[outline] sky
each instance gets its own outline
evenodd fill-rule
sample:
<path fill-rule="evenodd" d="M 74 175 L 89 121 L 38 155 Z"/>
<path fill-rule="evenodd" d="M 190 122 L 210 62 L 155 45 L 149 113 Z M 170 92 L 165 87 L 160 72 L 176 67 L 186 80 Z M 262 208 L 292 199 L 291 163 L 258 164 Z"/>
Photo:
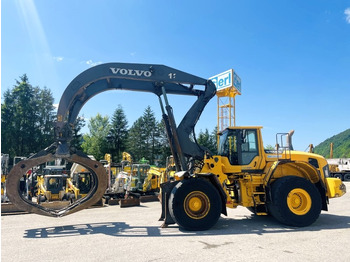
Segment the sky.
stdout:
<path fill-rule="evenodd" d="M 305 151 L 310 143 L 316 145 L 328 138 L 350 128 L 350 1 L 340 0 L 266 0 L 192 1 L 138 0 L 49 0 L 1 0 L 1 94 L 13 87 L 20 76 L 26 73 L 32 86 L 49 87 L 57 105 L 65 89 L 77 75 L 95 65 L 110 62 L 162 64 L 206 79 L 232 68 L 242 80 L 242 94 L 236 97 L 236 126 L 263 126 L 264 145 L 275 145 L 275 134 L 296 130 L 293 139 L 294 149 Z M 161 121 L 161 113 L 157 97 L 153 94 L 115 90 L 102 93 L 89 100 L 80 112 L 87 120 L 98 113 L 111 117 L 119 104 L 123 107 L 130 127 L 136 119 L 140 117 L 147 106 L 151 106 L 157 119 Z M 217 124 L 217 99 L 213 98 L 206 107 L 196 127 L 196 134 L 207 129 L 211 132 Z M 178 124 L 195 100 L 191 97 L 173 95 L 169 97 Z"/>

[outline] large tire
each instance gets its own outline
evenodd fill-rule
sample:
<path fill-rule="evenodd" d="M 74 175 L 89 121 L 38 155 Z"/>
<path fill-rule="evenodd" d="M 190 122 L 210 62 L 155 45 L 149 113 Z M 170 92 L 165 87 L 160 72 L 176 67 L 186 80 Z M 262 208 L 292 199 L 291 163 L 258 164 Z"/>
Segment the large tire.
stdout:
<path fill-rule="evenodd" d="M 220 195 L 217 189 L 210 183 L 203 179 L 188 179 L 182 181 L 175 186 L 171 193 L 169 200 L 169 211 L 173 219 L 178 225 L 186 230 L 207 230 L 216 224 L 220 216 L 222 208 L 222 204 Z"/>
<path fill-rule="evenodd" d="M 343 181 L 344 181 L 344 178 L 342 174 L 338 173 L 336 173 L 335 175 L 334 173 L 334 178 L 338 178 Z"/>
<path fill-rule="evenodd" d="M 349 174 L 345 174 L 344 177 L 344 181 L 350 181 L 350 172 Z"/>
<path fill-rule="evenodd" d="M 284 224 L 291 226 L 301 227 L 308 226 L 315 222 L 318 218 L 322 207 L 322 201 L 321 196 L 316 186 L 309 181 L 303 178 L 294 176 L 288 176 L 277 179 L 271 186 L 271 193 L 272 201 L 268 203 L 268 209 L 270 213 L 275 219 Z"/>
<path fill-rule="evenodd" d="M 41 203 L 46 201 L 46 197 L 43 195 L 39 195 L 37 196 L 37 200 L 38 202 L 36 203 L 40 204 L 41 204 Z"/>

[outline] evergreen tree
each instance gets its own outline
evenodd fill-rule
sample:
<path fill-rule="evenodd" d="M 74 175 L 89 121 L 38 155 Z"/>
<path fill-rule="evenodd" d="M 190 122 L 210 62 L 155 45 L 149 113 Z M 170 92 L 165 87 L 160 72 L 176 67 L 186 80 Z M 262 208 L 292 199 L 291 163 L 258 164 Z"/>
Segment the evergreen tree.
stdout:
<path fill-rule="evenodd" d="M 139 117 L 133 124 L 129 131 L 127 142 L 127 151 L 134 157 L 133 161 L 139 161 L 143 156 L 144 158 L 144 152 L 145 136 L 143 130 L 143 121 L 142 117 Z"/>
<path fill-rule="evenodd" d="M 37 112 L 38 112 L 40 117 L 38 117 L 37 126 L 37 131 L 40 138 L 38 142 L 39 147 L 43 145 L 47 145 L 52 144 L 54 131 L 53 132 L 54 121 L 56 120 L 56 116 L 53 105 L 54 103 L 54 99 L 52 93 L 48 88 L 45 87 L 41 90 L 35 87 L 35 91 L 37 98 L 35 103 L 33 100 L 33 108 L 36 108 Z"/>
<path fill-rule="evenodd" d="M 11 159 L 15 156 L 29 156 L 29 154 L 37 152 L 54 142 L 54 129 L 53 129 L 55 117 L 54 109 L 53 105 L 54 99 L 50 90 L 46 88 L 42 89 L 38 87 L 34 87 L 28 82 L 28 77 L 24 74 L 11 90 L 6 90 L 4 94 L 4 103 L 1 104 L 1 151 L 10 154 Z"/>
<path fill-rule="evenodd" d="M 113 115 L 112 118 L 111 128 L 109 136 L 109 141 L 111 150 L 110 153 L 111 153 L 113 158 L 115 162 L 120 162 L 122 158 L 122 152 L 126 150 L 128 133 L 128 122 L 122 107 L 123 106 L 119 105 L 118 106 Z"/>
<path fill-rule="evenodd" d="M 211 153 L 215 155 L 216 153 L 217 155 L 218 149 L 218 133 L 217 135 L 218 131 L 216 130 L 218 130 L 217 126 L 215 126 L 210 135 L 211 139 L 212 148 L 211 146 L 210 150 L 211 148 Z"/>
<path fill-rule="evenodd" d="M 164 121 L 162 121 L 158 123 L 158 130 L 159 134 L 157 142 L 157 154 L 159 154 L 158 161 L 159 166 L 165 166 L 166 164 L 166 160 L 171 154 L 169 143 L 166 132 L 165 127 Z"/>
<path fill-rule="evenodd" d="M 153 111 L 152 111 L 150 106 L 148 106 L 145 110 L 142 119 L 144 125 L 143 127 L 143 131 L 145 139 L 144 144 L 143 151 L 144 153 L 144 157 L 149 160 L 151 164 L 155 164 L 154 163 L 156 152 L 156 147 L 157 141 L 159 134 L 156 119 Z"/>
<path fill-rule="evenodd" d="M 202 146 L 203 146 L 209 150 L 212 154 L 215 154 L 217 151 L 217 145 L 216 133 L 215 129 L 210 135 L 208 129 L 205 129 L 205 132 L 200 131 L 199 135 L 197 139 L 197 143 Z"/>
<path fill-rule="evenodd" d="M 131 128 L 130 128 L 128 136 L 127 151 L 132 154 L 136 158 L 133 160 L 138 161 L 143 157 L 151 162 L 149 163 L 154 165 L 156 159 L 160 158 L 159 154 L 161 150 L 160 147 L 160 142 L 159 135 L 160 137 L 159 128 L 159 124 L 156 120 L 154 113 L 149 105 L 141 117 L 135 121 Z"/>

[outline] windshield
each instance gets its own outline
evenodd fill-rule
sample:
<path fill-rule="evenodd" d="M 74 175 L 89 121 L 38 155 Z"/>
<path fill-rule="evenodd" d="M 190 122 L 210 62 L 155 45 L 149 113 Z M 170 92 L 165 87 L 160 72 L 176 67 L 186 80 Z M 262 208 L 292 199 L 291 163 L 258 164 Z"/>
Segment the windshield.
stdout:
<path fill-rule="evenodd" d="M 219 149 L 218 151 L 219 155 L 228 157 L 229 160 L 232 165 L 247 165 L 258 155 L 258 151 L 257 134 L 255 129 L 229 129 L 224 131 L 224 132 L 220 137 Z"/>
<path fill-rule="evenodd" d="M 50 191 L 55 194 L 62 190 L 63 184 L 63 178 L 61 177 L 45 177 L 46 185 L 47 190 Z"/>
<path fill-rule="evenodd" d="M 91 187 L 91 176 L 90 174 L 86 174 L 80 173 L 78 176 L 78 187 L 80 191 L 80 193 L 85 194 L 86 194 L 90 191 Z"/>

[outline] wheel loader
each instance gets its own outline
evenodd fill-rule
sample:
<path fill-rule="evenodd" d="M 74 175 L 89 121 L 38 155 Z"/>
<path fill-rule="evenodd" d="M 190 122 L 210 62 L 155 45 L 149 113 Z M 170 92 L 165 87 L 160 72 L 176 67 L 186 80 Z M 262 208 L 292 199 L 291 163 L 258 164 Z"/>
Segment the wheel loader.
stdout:
<path fill-rule="evenodd" d="M 177 179 L 169 180 L 161 185 L 162 197 L 162 214 L 163 226 L 175 223 L 186 230 L 205 230 L 214 226 L 222 214 L 227 216 L 227 208 L 245 207 L 259 215 L 270 215 L 282 223 L 291 226 L 307 226 L 316 221 L 322 210 L 327 210 L 329 199 L 342 196 L 347 190 L 340 179 L 329 178 L 329 169 L 326 160 L 320 155 L 294 151 L 290 143 L 279 144 L 274 151 L 265 151 L 261 133 L 262 128 L 257 126 L 228 128 L 219 134 L 219 147 L 218 154 L 214 155 L 195 141 L 194 128 L 206 105 L 216 95 L 216 85 L 210 80 L 204 79 L 167 66 L 159 65 L 120 63 L 107 63 L 90 68 L 73 79 L 64 92 L 59 104 L 55 126 L 56 142 L 30 158 L 19 163 L 13 168 L 8 177 L 7 190 L 10 200 L 21 208 L 38 214 L 50 216 L 61 216 L 70 214 L 90 206 L 103 196 L 107 183 L 103 165 L 90 159 L 83 153 L 74 149 L 70 145 L 73 124 L 84 104 L 95 95 L 108 90 L 128 90 L 154 93 L 158 98 L 175 168 Z M 93 186 L 89 195 L 64 209 L 56 210 L 43 209 L 23 200 L 18 192 L 20 176 L 33 166 L 59 157 L 78 163 L 88 168 L 93 177 Z M 173 109 L 169 103 L 168 95 L 183 95 L 193 96 L 197 99 L 177 126 L 175 119 Z M 284 135 L 289 141 L 291 134 Z"/>

